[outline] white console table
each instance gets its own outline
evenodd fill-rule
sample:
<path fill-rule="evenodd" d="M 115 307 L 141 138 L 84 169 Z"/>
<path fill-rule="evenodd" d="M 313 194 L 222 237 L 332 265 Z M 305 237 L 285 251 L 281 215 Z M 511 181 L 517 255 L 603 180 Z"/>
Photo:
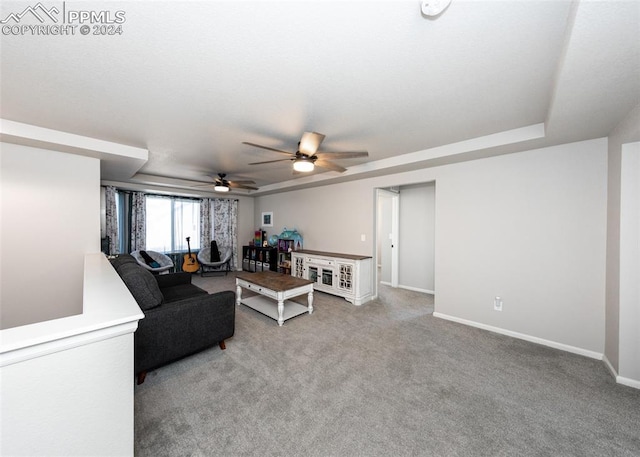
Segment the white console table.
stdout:
<path fill-rule="evenodd" d="M 308 250 L 292 251 L 292 266 L 291 275 L 312 281 L 316 290 L 343 297 L 349 302 L 358 306 L 372 299 L 372 258 L 368 256 L 355 255 Z"/>

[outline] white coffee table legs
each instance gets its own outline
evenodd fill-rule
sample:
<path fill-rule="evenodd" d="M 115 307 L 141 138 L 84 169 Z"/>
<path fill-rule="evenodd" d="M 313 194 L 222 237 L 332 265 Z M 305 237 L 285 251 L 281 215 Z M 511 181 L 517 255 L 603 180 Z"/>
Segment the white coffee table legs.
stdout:
<path fill-rule="evenodd" d="M 278 317 L 277 321 L 279 326 L 282 326 L 284 323 L 284 299 L 283 294 L 278 294 L 278 304 L 277 302 Z"/>
<path fill-rule="evenodd" d="M 278 293 L 277 303 L 278 317 L 277 321 L 279 326 L 283 325 L 285 320 L 284 317 L 284 305 L 285 299 L 283 294 Z M 308 305 L 307 309 L 309 314 L 312 314 L 313 310 L 313 289 L 307 293 Z"/>
<path fill-rule="evenodd" d="M 237 285 L 236 290 L 236 305 L 239 306 L 240 306 L 241 302 L 241 299 L 242 289 L 240 285 Z"/>

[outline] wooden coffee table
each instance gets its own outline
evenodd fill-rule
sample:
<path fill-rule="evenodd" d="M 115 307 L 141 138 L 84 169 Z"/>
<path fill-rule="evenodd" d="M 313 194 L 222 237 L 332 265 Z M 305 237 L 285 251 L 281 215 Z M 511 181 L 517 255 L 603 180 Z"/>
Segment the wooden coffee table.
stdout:
<path fill-rule="evenodd" d="M 276 320 L 281 327 L 284 321 L 307 312 L 311 314 L 313 310 L 313 282 L 292 276 L 270 271 L 264 271 L 255 273 L 245 272 L 239 273 L 236 277 L 236 285 L 237 289 L 236 300 L 237 305 L 243 304 Z M 308 301 L 308 307 L 288 300 L 287 299 L 307 293 Z M 258 295 L 242 299 L 242 288 L 256 292 Z"/>

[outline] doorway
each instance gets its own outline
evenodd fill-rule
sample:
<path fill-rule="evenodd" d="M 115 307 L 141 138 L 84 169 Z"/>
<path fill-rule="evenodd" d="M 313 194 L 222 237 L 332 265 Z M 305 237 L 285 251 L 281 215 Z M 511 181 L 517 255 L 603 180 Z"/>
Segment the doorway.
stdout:
<path fill-rule="evenodd" d="M 377 275 L 376 288 L 381 285 L 435 295 L 435 182 L 423 183 L 376 189 L 376 269 Z"/>

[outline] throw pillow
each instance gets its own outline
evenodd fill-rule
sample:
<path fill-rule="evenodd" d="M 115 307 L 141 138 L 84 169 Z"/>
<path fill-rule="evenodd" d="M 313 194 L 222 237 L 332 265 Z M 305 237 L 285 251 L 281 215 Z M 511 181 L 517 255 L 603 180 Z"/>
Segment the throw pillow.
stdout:
<path fill-rule="evenodd" d="M 211 243 L 211 261 L 212 263 L 221 261 L 220 260 L 220 254 L 217 245 L 217 243 L 214 239 Z"/>
<path fill-rule="evenodd" d="M 121 266 L 119 273 L 123 281 L 142 310 L 148 310 L 158 306 L 163 302 L 163 297 L 158 284 L 152 273 L 137 264 L 127 264 Z"/>
<path fill-rule="evenodd" d="M 114 268 L 118 271 L 122 265 L 128 264 L 132 264 L 137 265 L 137 262 L 134 257 L 129 254 L 121 254 L 117 257 L 110 259 L 110 261 Z"/>
<path fill-rule="evenodd" d="M 146 251 L 142 250 L 140 252 L 141 257 L 143 258 L 147 265 L 148 265 L 152 268 L 159 268 L 161 265 L 152 258 Z"/>

